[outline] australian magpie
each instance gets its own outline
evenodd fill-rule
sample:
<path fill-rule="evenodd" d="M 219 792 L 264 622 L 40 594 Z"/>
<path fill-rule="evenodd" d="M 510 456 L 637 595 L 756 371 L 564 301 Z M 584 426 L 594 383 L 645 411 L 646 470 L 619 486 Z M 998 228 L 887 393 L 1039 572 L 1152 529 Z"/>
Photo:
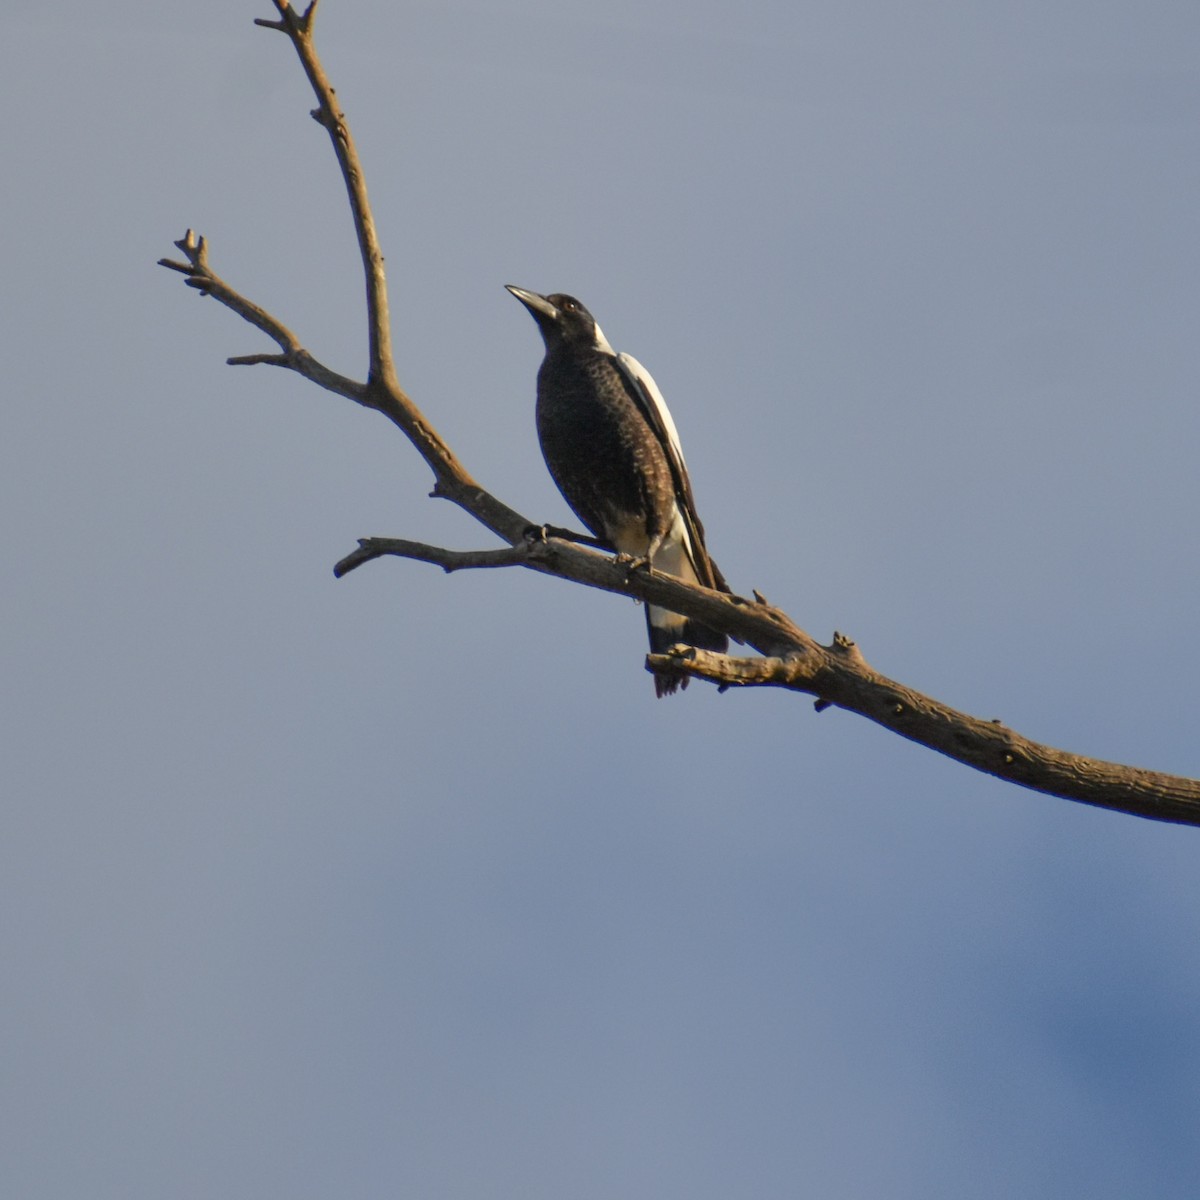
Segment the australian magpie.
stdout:
<path fill-rule="evenodd" d="M 547 349 L 537 377 L 536 423 L 543 456 L 560 492 L 583 523 L 599 538 L 620 553 L 647 562 L 655 570 L 728 593 L 730 589 L 708 554 L 676 428 L 654 379 L 632 356 L 615 353 L 589 311 L 575 298 L 562 294 L 542 295 L 507 284 L 507 289 L 533 314 Z M 646 612 L 651 652 L 660 653 L 679 642 L 718 651 L 727 649 L 727 637 L 698 621 L 649 605 Z M 661 673 L 655 675 L 656 694 L 661 697 L 687 684 L 686 675 Z"/>

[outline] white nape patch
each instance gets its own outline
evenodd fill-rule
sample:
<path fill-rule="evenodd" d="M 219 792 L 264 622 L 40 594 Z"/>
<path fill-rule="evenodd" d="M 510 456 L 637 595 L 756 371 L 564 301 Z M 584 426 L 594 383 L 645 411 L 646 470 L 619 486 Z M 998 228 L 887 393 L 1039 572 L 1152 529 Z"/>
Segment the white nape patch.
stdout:
<path fill-rule="evenodd" d="M 650 373 L 632 356 L 626 353 L 619 353 L 617 359 L 620 365 L 642 390 L 656 411 L 668 438 L 670 452 L 676 457 L 679 464 L 686 474 L 686 466 L 677 429 L 662 394 Z"/>
<path fill-rule="evenodd" d="M 610 354 L 615 354 L 614 350 L 606 338 L 598 323 L 594 323 L 594 347 L 598 350 Z"/>

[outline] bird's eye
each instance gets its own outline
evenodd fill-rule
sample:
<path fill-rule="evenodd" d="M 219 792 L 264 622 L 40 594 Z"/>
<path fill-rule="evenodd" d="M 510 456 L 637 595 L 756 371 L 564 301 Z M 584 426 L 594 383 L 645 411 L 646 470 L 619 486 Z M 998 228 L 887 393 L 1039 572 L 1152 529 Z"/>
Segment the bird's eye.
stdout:
<path fill-rule="evenodd" d="M 579 307 L 577 302 L 572 298 L 567 297 L 562 304 L 562 309 L 567 312 L 577 312 Z"/>

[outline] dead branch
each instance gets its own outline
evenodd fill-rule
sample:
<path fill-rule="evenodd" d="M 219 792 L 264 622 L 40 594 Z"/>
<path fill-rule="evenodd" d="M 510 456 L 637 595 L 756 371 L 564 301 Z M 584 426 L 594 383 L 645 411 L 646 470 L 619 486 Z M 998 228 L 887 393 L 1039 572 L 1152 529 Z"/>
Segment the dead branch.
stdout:
<path fill-rule="evenodd" d="M 176 244 L 185 261 L 159 260 L 203 296 L 212 297 L 274 340 L 280 351 L 228 358 L 230 365 L 271 365 L 289 369 L 321 387 L 382 413 L 404 433 L 434 473 L 432 496 L 451 500 L 507 544 L 487 550 L 453 550 L 402 539 L 368 538 L 335 566 L 339 577 L 377 558 L 392 556 L 430 563 L 447 570 L 520 567 L 664 607 L 702 621 L 761 652 L 762 658 L 735 657 L 678 645 L 669 654 L 647 656 L 647 669 L 681 672 L 716 683 L 720 689 L 770 685 L 816 696 L 818 710 L 838 706 L 980 771 L 1037 791 L 1155 820 L 1200 825 L 1200 781 L 1087 758 L 1038 744 L 996 722 L 970 717 L 874 671 L 851 640 L 836 634 L 830 646 L 821 645 L 756 592 L 752 600 L 696 586 L 622 562 L 594 540 L 533 523 L 486 491 L 473 479 L 399 383 L 392 354 L 384 262 L 368 200 L 364 173 L 346 120 L 316 52 L 313 36 L 316 0 L 299 16 L 286 0 L 273 0 L 279 19 L 254 22 L 288 36 L 318 101 L 312 115 L 329 135 L 346 188 L 363 265 L 369 337 L 367 375 L 363 383 L 337 373 L 315 359 L 286 325 L 232 288 L 210 268 L 206 241 L 189 230 Z"/>
<path fill-rule="evenodd" d="M 733 657 L 688 647 L 675 647 L 661 664 L 716 683 L 719 687 L 774 686 L 819 696 L 818 704 L 853 711 L 902 736 L 991 775 L 1031 789 L 1096 806 L 1165 821 L 1200 824 L 1200 781 L 1075 755 L 1032 741 L 996 721 L 969 716 L 873 670 L 850 640 L 836 633 L 832 644 L 810 652 L 755 659 Z"/>

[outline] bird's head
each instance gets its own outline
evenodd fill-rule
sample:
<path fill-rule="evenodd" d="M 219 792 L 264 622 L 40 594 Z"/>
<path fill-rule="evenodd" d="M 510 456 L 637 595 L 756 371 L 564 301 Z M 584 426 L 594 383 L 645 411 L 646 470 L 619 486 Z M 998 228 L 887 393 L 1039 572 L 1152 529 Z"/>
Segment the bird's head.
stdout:
<path fill-rule="evenodd" d="M 572 296 L 559 293 L 543 295 L 507 284 L 506 289 L 528 309 L 538 326 L 548 351 L 558 347 L 577 347 L 583 349 L 599 349 L 611 352 L 611 348 L 595 320 L 583 304 Z"/>

